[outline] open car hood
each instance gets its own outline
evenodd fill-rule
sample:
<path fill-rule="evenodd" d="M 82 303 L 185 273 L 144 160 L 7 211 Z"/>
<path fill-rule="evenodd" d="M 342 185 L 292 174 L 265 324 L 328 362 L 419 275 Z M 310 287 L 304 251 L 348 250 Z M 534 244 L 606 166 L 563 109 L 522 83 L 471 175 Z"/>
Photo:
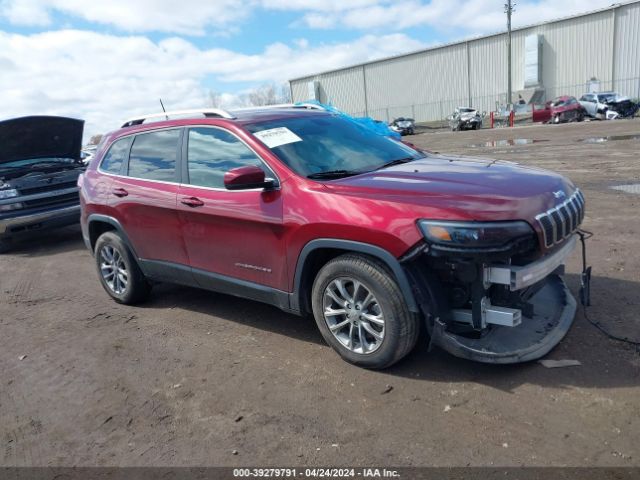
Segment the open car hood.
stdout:
<path fill-rule="evenodd" d="M 51 116 L 30 116 L 7 120 L 0 122 L 0 164 L 20 160 L 43 158 L 69 158 L 79 160 L 81 150 L 84 122 L 85 121 L 71 118 Z"/>

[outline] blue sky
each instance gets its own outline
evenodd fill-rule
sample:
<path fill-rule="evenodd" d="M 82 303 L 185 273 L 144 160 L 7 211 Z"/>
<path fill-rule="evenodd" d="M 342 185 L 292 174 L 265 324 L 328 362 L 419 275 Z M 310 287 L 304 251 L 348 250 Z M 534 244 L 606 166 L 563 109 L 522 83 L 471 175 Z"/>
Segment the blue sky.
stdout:
<path fill-rule="evenodd" d="M 191 108 L 207 105 L 210 91 L 215 91 L 223 105 L 231 107 L 242 103 L 245 92 L 267 83 L 284 84 L 291 78 L 492 32 L 504 30 L 503 0 L 179 0 L 0 0 L 0 96 L 4 118 L 38 113 L 76 116 L 87 120 L 87 130 L 92 133 L 113 128 L 124 118 L 156 109 L 159 96 L 172 108 Z M 519 0 L 514 17 L 514 26 L 524 25 L 608 6 L 612 0 Z"/>

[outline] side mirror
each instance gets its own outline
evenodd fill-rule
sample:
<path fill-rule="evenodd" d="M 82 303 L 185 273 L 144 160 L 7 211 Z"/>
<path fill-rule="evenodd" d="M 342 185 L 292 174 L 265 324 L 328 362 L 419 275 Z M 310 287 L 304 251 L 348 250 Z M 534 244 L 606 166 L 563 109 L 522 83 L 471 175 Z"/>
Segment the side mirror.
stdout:
<path fill-rule="evenodd" d="M 271 188 L 275 185 L 274 179 L 266 178 L 263 170 L 256 166 L 245 166 L 232 169 L 226 172 L 224 176 L 224 184 L 227 190 L 241 190 L 262 188 L 265 189 Z"/>

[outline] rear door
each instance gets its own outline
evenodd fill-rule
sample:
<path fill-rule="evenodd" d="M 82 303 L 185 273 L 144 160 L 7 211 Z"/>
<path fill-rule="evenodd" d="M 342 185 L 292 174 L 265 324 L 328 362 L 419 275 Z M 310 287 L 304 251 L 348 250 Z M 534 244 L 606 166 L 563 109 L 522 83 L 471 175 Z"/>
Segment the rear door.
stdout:
<path fill-rule="evenodd" d="M 115 177 L 110 187 L 110 204 L 140 258 L 175 264 L 187 265 L 188 261 L 181 235 L 176 201 L 180 178 L 178 160 L 183 129 L 173 128 L 138 134 L 133 139 L 127 163 L 123 168 L 123 174 Z"/>
<path fill-rule="evenodd" d="M 183 182 L 178 193 L 178 207 L 182 224 L 182 232 L 192 267 L 197 280 L 205 287 L 210 274 L 252 282 L 282 290 L 287 289 L 285 255 L 283 238 L 282 197 L 279 187 L 268 191 L 260 189 L 229 191 L 224 186 L 223 179 L 225 172 L 237 167 L 253 165 L 263 168 L 267 177 L 276 178 L 274 174 L 259 156 L 245 143 L 229 131 L 220 127 L 192 127 L 185 132 Z"/>

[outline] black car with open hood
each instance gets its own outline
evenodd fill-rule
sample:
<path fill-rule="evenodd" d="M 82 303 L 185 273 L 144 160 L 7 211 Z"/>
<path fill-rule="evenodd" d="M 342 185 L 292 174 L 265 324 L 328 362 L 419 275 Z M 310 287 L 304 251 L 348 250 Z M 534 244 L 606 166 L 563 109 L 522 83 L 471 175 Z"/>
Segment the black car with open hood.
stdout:
<path fill-rule="evenodd" d="M 23 234 L 53 227 L 69 225 L 79 221 L 79 201 L 77 181 L 85 166 L 81 160 L 81 149 L 84 121 L 71 118 L 51 116 L 31 116 L 0 121 L 0 253 L 10 248 L 13 240 Z"/>

